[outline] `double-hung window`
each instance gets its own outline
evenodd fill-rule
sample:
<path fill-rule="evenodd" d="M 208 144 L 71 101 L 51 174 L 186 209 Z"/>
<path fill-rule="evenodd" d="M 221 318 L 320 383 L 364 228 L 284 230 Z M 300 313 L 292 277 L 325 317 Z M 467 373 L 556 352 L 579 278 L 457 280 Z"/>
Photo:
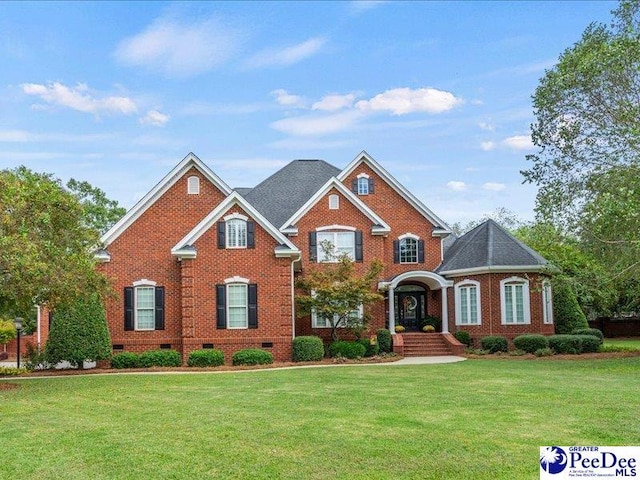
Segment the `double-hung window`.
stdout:
<path fill-rule="evenodd" d="M 515 276 L 501 281 L 501 299 L 502 323 L 507 325 L 526 324 L 530 323 L 529 283 L 529 281 Z"/>
<path fill-rule="evenodd" d="M 335 262 L 337 258 L 346 254 L 350 259 L 355 260 L 355 231 L 337 231 L 335 232 L 317 232 L 317 257 L 320 262 Z"/>
<path fill-rule="evenodd" d="M 248 307 L 247 284 L 229 284 L 226 286 L 227 298 L 227 309 L 228 321 L 227 328 L 231 329 L 238 328 L 248 328 Z"/>
<path fill-rule="evenodd" d="M 418 240 L 413 238 L 404 238 L 400 240 L 400 263 L 418 263 Z"/>
<path fill-rule="evenodd" d="M 357 179 L 358 195 L 367 195 L 370 193 L 369 190 L 369 178 L 367 177 L 361 177 Z"/>
<path fill-rule="evenodd" d="M 315 312 L 312 312 L 312 328 L 332 328 L 332 323 L 329 318 L 317 315 Z M 363 307 L 361 304 L 358 308 L 350 311 L 348 316 L 350 321 L 362 319 L 363 313 Z M 340 322 L 338 315 L 334 315 L 333 320 L 333 325 L 337 324 L 338 328 L 342 328 L 347 326 L 344 321 L 344 320 Z"/>
<path fill-rule="evenodd" d="M 165 291 L 163 286 L 157 286 L 156 283 L 150 280 L 142 279 L 144 280 L 135 281 L 132 286 L 128 286 L 124 288 L 124 331 L 133 331 L 164 330 L 164 307 Z"/>

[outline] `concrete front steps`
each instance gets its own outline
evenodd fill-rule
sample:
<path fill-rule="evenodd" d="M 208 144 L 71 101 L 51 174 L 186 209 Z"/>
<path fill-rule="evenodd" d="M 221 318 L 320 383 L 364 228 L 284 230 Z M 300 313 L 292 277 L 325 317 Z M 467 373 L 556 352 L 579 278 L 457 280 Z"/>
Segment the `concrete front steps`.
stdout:
<path fill-rule="evenodd" d="M 464 352 L 464 346 L 459 342 L 451 334 L 443 333 L 408 332 L 408 333 L 397 334 L 393 335 L 393 349 L 395 353 L 407 357 L 460 355 Z"/>

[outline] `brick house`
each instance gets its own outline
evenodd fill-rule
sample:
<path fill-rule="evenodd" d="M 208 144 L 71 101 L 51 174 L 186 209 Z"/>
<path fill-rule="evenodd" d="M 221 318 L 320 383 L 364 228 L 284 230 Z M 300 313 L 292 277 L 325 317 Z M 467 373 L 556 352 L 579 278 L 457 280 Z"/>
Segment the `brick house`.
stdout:
<path fill-rule="evenodd" d="M 462 351 L 451 333 L 465 329 L 476 339 L 494 333 L 512 338 L 520 333 L 554 333 L 550 286 L 544 279 L 545 260 L 491 220 L 456 239 L 447 225 L 364 151 L 342 170 L 320 160 L 295 160 L 253 188 L 232 189 L 195 155 L 189 154 L 102 237 L 103 249 L 96 253 L 100 269 L 111 279 L 117 296 L 107 301 L 107 314 L 114 352 L 172 348 L 182 352 L 184 361 L 193 349 L 220 348 L 228 361 L 235 350 L 251 347 L 269 349 L 277 360 L 290 360 L 292 337 L 313 334 L 329 339 L 328 321 L 320 317 L 296 317 L 294 281 L 310 264 L 324 261 L 320 243 L 326 241 L 353 258 L 357 270 L 365 271 L 370 261 L 377 258 L 385 264 L 377 288 L 386 298 L 371 307 L 372 329 L 404 325 L 406 333 L 394 335 L 394 350 L 407 355 Z M 441 334 L 412 333 L 427 314 L 442 318 Z"/>

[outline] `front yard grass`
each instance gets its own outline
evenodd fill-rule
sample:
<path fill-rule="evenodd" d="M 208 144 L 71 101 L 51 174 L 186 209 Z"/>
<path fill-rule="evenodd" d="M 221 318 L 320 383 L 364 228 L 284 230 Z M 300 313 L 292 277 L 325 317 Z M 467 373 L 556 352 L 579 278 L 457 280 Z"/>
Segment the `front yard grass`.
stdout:
<path fill-rule="evenodd" d="M 191 479 L 196 478 L 259 479 L 538 479 L 539 445 L 640 445 L 640 356 L 597 360 L 467 361 L 456 364 L 319 368 L 226 373 L 88 376 L 4 380 L 19 387 L 12 390 L 0 389 L 0 414 L 3 442 L 0 478 L 129 479 Z"/>
<path fill-rule="evenodd" d="M 631 338 L 604 338 L 604 347 L 613 346 L 622 349 L 630 351 L 635 351 L 640 350 L 640 338 L 636 337 Z"/>

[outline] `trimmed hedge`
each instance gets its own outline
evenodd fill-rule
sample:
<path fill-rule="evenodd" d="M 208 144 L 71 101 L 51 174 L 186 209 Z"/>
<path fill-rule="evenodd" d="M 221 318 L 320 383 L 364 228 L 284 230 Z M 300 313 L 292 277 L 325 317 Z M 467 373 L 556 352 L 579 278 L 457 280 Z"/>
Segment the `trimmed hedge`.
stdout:
<path fill-rule="evenodd" d="M 188 367 L 214 367 L 224 365 L 224 353 L 218 349 L 198 349 L 190 352 L 187 362 Z"/>
<path fill-rule="evenodd" d="M 319 361 L 324 357 L 324 345 L 322 339 L 316 336 L 300 336 L 294 338 L 292 344 L 292 358 L 294 362 Z"/>
<path fill-rule="evenodd" d="M 375 343 L 372 344 L 371 339 L 363 338 L 356 341 L 361 344 L 365 347 L 365 352 L 364 357 L 372 357 L 379 354 L 379 347 L 377 341 L 377 337 L 372 337 L 375 339 Z"/>
<path fill-rule="evenodd" d="M 601 345 L 600 339 L 593 335 L 588 334 L 586 335 L 574 335 L 580 338 L 582 343 L 581 348 L 581 353 L 593 353 L 598 352 Z"/>
<path fill-rule="evenodd" d="M 119 369 L 134 368 L 139 367 L 139 355 L 133 352 L 122 352 L 114 355 L 111 359 L 111 368 Z"/>
<path fill-rule="evenodd" d="M 599 339 L 600 344 L 604 343 L 604 338 L 603 333 L 598 329 L 592 328 L 588 328 L 586 329 L 576 329 L 572 331 L 572 335 L 590 335 L 595 337 Z"/>
<path fill-rule="evenodd" d="M 461 343 L 467 346 L 467 347 L 471 347 L 472 343 L 472 341 L 471 337 L 469 333 L 465 331 L 458 331 L 454 333 L 454 337 Z"/>
<path fill-rule="evenodd" d="M 157 366 L 160 367 L 179 367 L 182 363 L 180 354 L 176 350 L 168 349 L 158 350 L 146 351 L 140 354 L 138 362 L 139 367 L 146 368 Z"/>
<path fill-rule="evenodd" d="M 379 353 L 392 353 L 392 339 L 391 332 L 387 329 L 378 329 L 377 332 L 377 341 L 379 348 Z"/>
<path fill-rule="evenodd" d="M 232 363 L 234 366 L 241 365 L 256 365 L 269 364 L 273 363 L 273 355 L 267 351 L 259 349 L 243 349 L 234 353 L 232 359 Z"/>
<path fill-rule="evenodd" d="M 488 353 L 504 352 L 508 352 L 508 342 L 506 338 L 501 336 L 486 336 L 481 339 L 481 349 L 488 351 Z"/>
<path fill-rule="evenodd" d="M 29 373 L 28 369 L 24 368 L 23 368 L 0 366 L 0 377 L 9 376 L 20 376 Z"/>
<path fill-rule="evenodd" d="M 580 336 L 572 335 L 561 334 L 548 337 L 549 347 L 559 354 L 578 354 L 582 352 L 582 340 Z"/>
<path fill-rule="evenodd" d="M 346 341 L 336 341 L 331 343 L 329 347 L 329 355 L 332 357 L 338 357 L 338 356 L 350 359 L 354 359 L 365 356 L 366 350 L 365 346 L 360 343 L 356 342 Z"/>
<path fill-rule="evenodd" d="M 521 335 L 513 339 L 514 346 L 518 349 L 524 351 L 528 353 L 533 353 L 537 350 L 541 350 L 549 347 L 549 343 L 547 337 L 537 334 L 529 334 L 525 335 Z"/>

